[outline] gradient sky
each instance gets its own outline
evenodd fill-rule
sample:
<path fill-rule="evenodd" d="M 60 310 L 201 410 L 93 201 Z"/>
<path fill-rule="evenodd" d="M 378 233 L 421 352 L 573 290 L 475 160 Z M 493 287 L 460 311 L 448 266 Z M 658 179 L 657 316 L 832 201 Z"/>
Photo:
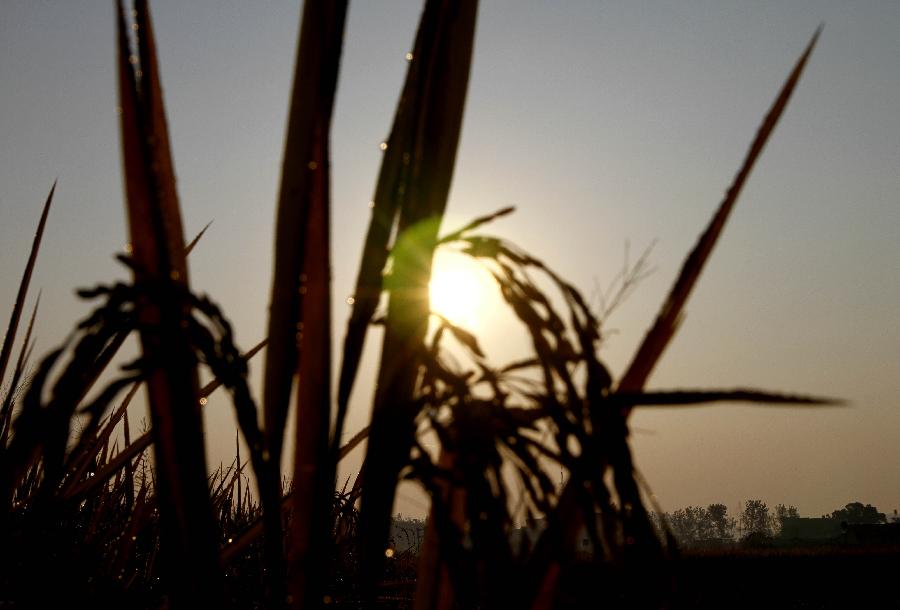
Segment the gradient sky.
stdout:
<path fill-rule="evenodd" d="M 889 512 L 900 507 L 900 78 L 900 2 L 874 1 L 540 2 L 484 0 L 480 10 L 472 77 L 446 229 L 509 204 L 518 212 L 489 228 L 527 248 L 589 294 L 596 283 L 606 285 L 622 265 L 626 241 L 634 255 L 658 239 L 650 260 L 656 271 L 609 320 L 602 355 L 617 375 L 624 369 L 695 239 L 735 173 L 762 117 L 815 27 L 825 21 L 823 36 L 787 112 L 765 152 L 687 309 L 687 319 L 651 380 L 651 388 L 746 386 L 847 398 L 851 407 L 815 411 L 731 405 L 637 414 L 633 419 L 636 460 L 664 509 L 723 501 L 734 511 L 747 498 L 792 504 L 813 517 L 857 499 Z M 32 286 L 44 290 L 38 325 L 38 354 L 58 343 L 88 308 L 74 298 L 73 289 L 125 275 L 111 257 L 125 242 L 115 91 L 113 2 L 4 0 L 0 36 L 0 320 L 7 317 L 43 199 L 56 176 L 60 184 Z M 157 1 L 152 5 L 185 226 L 191 236 L 213 218 L 214 224 L 191 258 L 192 284 L 223 304 L 245 349 L 263 337 L 270 278 L 274 207 L 300 11 L 299 2 Z M 343 302 L 355 277 L 378 166 L 422 2 L 368 0 L 351 3 L 333 130 L 333 221 L 335 324 L 340 336 L 348 310 Z M 233 419 L 221 397 L 207 407 L 211 461 L 232 459 Z M 499 358 L 514 357 L 502 325 L 486 324 L 476 329 Z M 350 433 L 363 425 L 371 389 L 365 379 L 356 392 Z M 407 495 L 399 510 L 416 514 L 421 503 Z"/>

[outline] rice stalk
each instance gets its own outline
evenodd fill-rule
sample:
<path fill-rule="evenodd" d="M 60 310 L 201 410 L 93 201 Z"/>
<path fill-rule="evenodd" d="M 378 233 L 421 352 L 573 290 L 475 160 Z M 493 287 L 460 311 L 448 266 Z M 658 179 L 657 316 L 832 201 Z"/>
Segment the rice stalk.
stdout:
<path fill-rule="evenodd" d="M 118 0 L 118 51 L 120 112 L 125 183 L 131 250 L 136 285 L 146 285 L 147 295 L 137 310 L 143 358 L 151 364 L 147 382 L 156 460 L 157 492 L 163 531 L 162 549 L 172 604 L 178 607 L 206 603 L 217 605 L 223 600 L 222 574 L 218 565 L 212 517 L 206 486 L 206 470 L 201 416 L 199 411 L 196 361 L 183 331 L 189 313 L 183 294 L 189 284 L 184 240 L 150 16 L 146 0 L 136 0 L 137 57 L 131 52 L 124 9 Z"/>
<path fill-rule="evenodd" d="M 304 3 L 285 143 L 276 220 L 275 250 L 264 389 L 266 447 L 269 454 L 271 473 L 257 473 L 265 511 L 271 513 L 266 520 L 266 539 L 271 561 L 276 561 L 281 546 L 279 499 L 280 459 L 291 390 L 297 376 L 297 418 L 294 478 L 294 517 L 292 522 L 289 573 L 290 605 L 295 608 L 309 608 L 320 604 L 323 569 L 334 483 L 334 468 L 328 464 L 328 444 L 331 413 L 330 372 L 330 166 L 329 138 L 347 5 L 345 1 Z M 282 566 L 273 564 L 268 568 L 276 572 L 271 587 L 283 586 Z M 270 603 L 279 607 L 285 595 L 273 589 Z"/>

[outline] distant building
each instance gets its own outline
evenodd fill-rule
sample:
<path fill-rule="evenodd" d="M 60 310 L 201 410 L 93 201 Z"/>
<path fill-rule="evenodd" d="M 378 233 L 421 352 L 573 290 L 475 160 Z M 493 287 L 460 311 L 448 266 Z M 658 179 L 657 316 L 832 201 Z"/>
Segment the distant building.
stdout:
<path fill-rule="evenodd" d="M 781 530 L 777 540 L 780 545 L 829 544 L 838 543 L 843 533 L 840 520 L 831 518 L 820 518 L 788 517 L 783 520 Z"/>
<path fill-rule="evenodd" d="M 785 518 L 780 534 L 775 541 L 778 546 L 787 547 L 831 545 L 860 547 L 865 546 L 900 545 L 900 520 L 894 519 L 896 513 L 888 518 L 888 523 L 870 524 L 848 523 L 832 518 Z"/>
<path fill-rule="evenodd" d="M 846 525 L 846 530 L 844 534 L 844 544 L 852 546 L 895 546 L 900 545 L 900 523 L 895 522 L 884 524 L 850 524 Z"/>

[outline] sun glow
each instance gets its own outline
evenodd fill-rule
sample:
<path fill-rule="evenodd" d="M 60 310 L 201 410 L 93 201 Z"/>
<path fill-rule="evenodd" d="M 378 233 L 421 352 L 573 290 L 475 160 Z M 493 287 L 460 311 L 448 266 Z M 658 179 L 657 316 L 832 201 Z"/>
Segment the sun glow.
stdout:
<path fill-rule="evenodd" d="M 452 252 L 438 252 L 434 260 L 429 290 L 432 311 L 446 318 L 452 323 L 467 329 L 473 329 L 479 327 L 485 316 L 490 297 L 496 290 L 496 284 L 488 271 L 468 256 Z"/>

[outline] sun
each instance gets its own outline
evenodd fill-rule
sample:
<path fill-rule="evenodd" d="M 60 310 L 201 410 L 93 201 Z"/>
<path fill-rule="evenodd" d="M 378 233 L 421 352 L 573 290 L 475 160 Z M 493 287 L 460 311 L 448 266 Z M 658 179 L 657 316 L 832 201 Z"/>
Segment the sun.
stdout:
<path fill-rule="evenodd" d="M 490 296 L 496 289 L 494 280 L 488 271 L 468 256 L 453 252 L 438 252 L 434 260 L 429 290 L 432 311 L 444 317 L 454 324 L 470 330 L 479 327 L 485 316 Z"/>

